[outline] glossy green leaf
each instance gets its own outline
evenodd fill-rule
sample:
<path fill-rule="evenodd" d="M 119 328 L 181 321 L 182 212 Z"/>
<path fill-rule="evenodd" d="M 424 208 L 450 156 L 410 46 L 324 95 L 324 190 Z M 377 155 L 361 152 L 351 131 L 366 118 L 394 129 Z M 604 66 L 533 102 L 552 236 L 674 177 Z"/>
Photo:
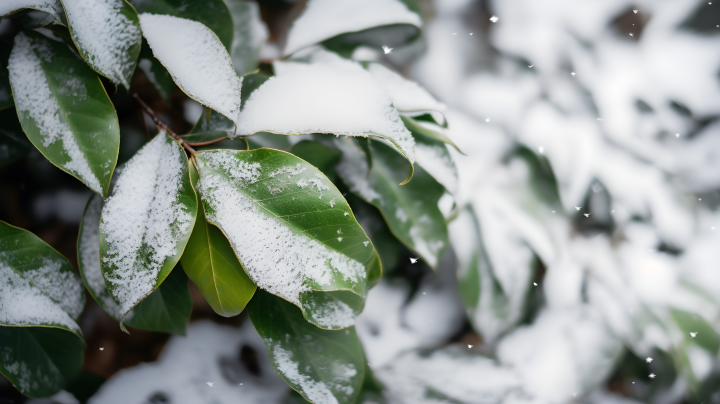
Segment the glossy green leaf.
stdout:
<path fill-rule="evenodd" d="M 24 134 L 15 110 L 11 108 L 0 111 L 0 167 L 11 164 L 26 155 L 32 148 L 32 144 L 27 139 Z"/>
<path fill-rule="evenodd" d="M 50 162 L 84 182 L 90 189 L 103 196 L 107 195 L 111 177 L 116 164 L 119 148 L 119 125 L 115 110 L 97 75 L 63 43 L 52 41 L 37 33 L 30 32 L 17 34 L 8 67 L 17 111 L 24 131 L 31 142 Z"/>
<path fill-rule="evenodd" d="M 186 326 L 189 321 L 192 310 L 192 300 L 188 286 L 188 279 L 182 267 L 176 266 L 159 287 L 137 305 L 125 319 L 124 323 L 129 326 L 141 329 L 167 333 L 185 335 Z"/>
<path fill-rule="evenodd" d="M 268 37 L 268 30 L 261 18 L 257 2 L 242 0 L 227 0 L 227 4 L 233 21 L 234 29 L 232 44 L 230 52 L 233 63 L 238 75 L 242 75 L 258 69 L 260 50 L 265 43 Z"/>
<path fill-rule="evenodd" d="M 370 149 L 373 155 L 373 166 L 369 173 L 365 157 L 358 147 L 348 139 L 335 139 L 334 143 L 343 153 L 343 158 L 336 168 L 340 177 L 355 195 L 378 208 L 395 237 L 418 254 L 431 268 L 436 268 L 441 255 L 448 244 L 448 236 L 445 220 L 437 205 L 445 189 L 423 169 L 417 169 L 412 181 L 405 185 L 397 186 L 407 169 L 407 161 L 390 147 L 376 141 L 370 141 Z"/>
<path fill-rule="evenodd" d="M 292 154 L 272 149 L 259 149 L 248 151 L 221 150 L 202 152 L 196 160 L 200 177 L 198 188 L 208 221 L 218 226 L 227 237 L 242 265 L 256 285 L 301 307 L 304 315 L 309 321 L 323 328 L 341 328 L 350 326 L 363 307 L 367 289 L 368 274 L 379 269 L 380 263 L 373 245 L 355 219 L 343 196 L 318 169 Z"/>
<path fill-rule="evenodd" d="M 129 0 L 139 14 L 145 13 L 167 15 L 193 20 L 202 23 L 213 31 L 221 41 L 226 50 L 230 51 L 233 41 L 233 20 L 227 5 L 221 0 Z"/>
<path fill-rule="evenodd" d="M 117 85 L 121 85 L 129 90 L 131 78 L 135 69 L 141 46 L 142 35 L 137 14 L 133 7 L 124 0 L 94 0 L 90 2 L 85 2 L 74 0 L 64 0 L 63 3 L 72 39 L 83 58 L 91 68 Z"/>
<path fill-rule="evenodd" d="M 177 274 L 183 272 L 182 268 L 176 268 L 159 287 L 137 305 L 126 317 L 125 324 L 141 329 L 176 334 L 183 334 L 192 309 L 192 302 L 187 285 L 187 277 L 183 274 Z M 104 204 L 101 198 L 97 195 L 93 195 L 87 204 L 80 227 L 78 239 L 78 260 L 81 276 L 90 294 L 106 313 L 118 321 L 122 321 L 123 315 L 119 305 L 115 301 L 106 286 L 101 269 L 100 258 L 100 238 L 99 229 L 101 212 Z"/>
<path fill-rule="evenodd" d="M 196 196 L 190 182 L 187 159 L 181 146 L 162 130 L 156 137 L 141 148 L 124 166 L 111 195 L 107 200 L 102 210 L 100 224 L 100 255 L 102 272 L 111 295 L 119 305 L 123 317 L 162 283 L 179 260 L 187 243 L 195 221 L 197 210 Z"/>
<path fill-rule="evenodd" d="M 181 263 L 188 276 L 196 285 L 215 312 L 225 317 L 230 317 L 240 314 L 255 293 L 256 286 L 250 279 L 237 258 L 230 244 L 221 230 L 207 221 L 198 196 L 198 214 L 194 228 L 184 253 L 181 259 Z M 190 169 L 193 183 L 197 182 L 197 173 L 192 165 Z"/>
<path fill-rule="evenodd" d="M 363 383 L 366 363 L 363 349 L 353 327 L 343 330 L 330 331 L 317 328 L 305 321 L 301 312 L 293 305 L 280 298 L 259 290 L 248 305 L 248 312 L 254 326 L 264 341 L 270 362 L 277 372 L 291 387 L 312 403 L 329 403 L 350 404 L 354 403 L 359 394 Z"/>
<path fill-rule="evenodd" d="M 62 5 L 59 0 L 26 0 L 22 1 L 0 2 L 0 17 L 8 16 L 11 15 L 19 10 L 25 9 L 29 9 L 41 11 L 47 13 L 51 16 L 54 23 L 62 24 L 64 19 L 64 13 Z"/>
<path fill-rule="evenodd" d="M 670 312 L 677 325 L 684 333 L 684 337 L 686 340 L 696 344 L 716 355 L 720 349 L 720 334 L 704 319 L 699 315 L 682 310 L 673 308 Z M 695 333 L 694 337 L 691 333 Z"/>
<path fill-rule="evenodd" d="M 301 141 L 293 146 L 290 150 L 291 153 L 316 167 L 329 179 L 334 182 L 336 175 L 334 168 L 339 162 L 342 156 L 340 152 L 327 146 L 315 141 Z"/>
<path fill-rule="evenodd" d="M 32 233 L 0 221 L 0 372 L 7 378 L 24 394 L 35 397 L 52 395 L 59 390 L 79 371 L 82 364 L 83 342 L 82 332 L 76 322 L 84 308 L 85 298 L 81 283 L 67 259 Z"/>
<path fill-rule="evenodd" d="M 159 93 L 165 102 L 169 103 L 170 96 L 177 87 L 170 74 L 167 70 L 154 56 L 146 40 L 142 40 L 142 45 L 138 59 L 137 67 L 144 73 L 148 80 Z"/>

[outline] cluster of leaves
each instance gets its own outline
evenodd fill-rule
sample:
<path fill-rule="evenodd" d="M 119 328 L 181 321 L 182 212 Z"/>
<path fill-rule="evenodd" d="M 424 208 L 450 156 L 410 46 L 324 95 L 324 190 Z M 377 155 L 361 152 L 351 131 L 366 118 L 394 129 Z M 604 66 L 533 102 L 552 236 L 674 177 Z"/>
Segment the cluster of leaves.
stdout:
<path fill-rule="evenodd" d="M 77 322 L 84 305 L 84 288 L 119 325 L 175 334 L 184 334 L 192 306 L 186 278 L 192 280 L 219 316 L 236 316 L 245 309 L 265 343 L 272 365 L 291 387 L 309 401 L 351 403 L 376 390 L 352 323 L 362 310 L 367 292 L 407 247 L 434 269 L 448 243 L 447 227 L 437 202 L 457 181 L 437 112 L 442 106 L 420 88 L 380 65 L 344 59 L 358 46 L 412 41 L 418 36 L 420 21 L 416 6 L 393 0 L 386 2 L 400 12 L 395 19 L 356 21 L 352 33 L 329 31 L 311 38 L 301 31 L 316 18 L 317 4 L 311 1 L 290 32 L 289 44 L 299 50 L 314 46 L 312 53 L 296 52 L 257 71 L 262 40 L 249 26 L 259 23 L 257 5 L 240 1 L 104 0 L 23 0 L 0 4 L 0 14 L 22 26 L 10 47 L 0 49 L 0 150 L 3 166 L 21 158 L 33 145 L 51 163 L 86 184 L 95 193 L 87 203 L 77 240 L 79 278 L 67 259 L 30 232 L 0 221 L 0 371 L 24 394 L 34 397 L 53 395 L 76 377 L 83 363 L 83 336 Z M 176 86 L 204 106 L 202 115 L 190 134 L 175 135 L 155 116 L 160 132 L 125 164 L 117 168 L 120 138 L 117 114 L 100 76 L 130 92 L 131 77 L 140 70 L 165 99 Z M 321 96 L 311 96 L 296 84 L 336 70 L 339 78 L 358 79 L 372 92 L 350 95 L 336 82 L 313 82 Z M 310 122 L 297 117 L 296 108 L 319 118 Z M 328 100 L 337 107 L 328 117 Z"/>

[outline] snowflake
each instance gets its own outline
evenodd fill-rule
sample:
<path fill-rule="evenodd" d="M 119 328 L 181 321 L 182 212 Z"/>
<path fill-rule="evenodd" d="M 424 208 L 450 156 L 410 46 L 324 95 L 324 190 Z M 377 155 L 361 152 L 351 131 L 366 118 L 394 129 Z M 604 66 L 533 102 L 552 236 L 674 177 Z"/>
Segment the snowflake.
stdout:
<path fill-rule="evenodd" d="M 388 54 L 392 52 L 391 51 L 395 48 L 391 48 L 385 45 L 383 45 L 382 48 L 384 52 L 384 54 Z"/>
<path fill-rule="evenodd" d="M 497 16 L 493 15 L 489 20 L 494 23 L 497 23 L 499 19 Z"/>

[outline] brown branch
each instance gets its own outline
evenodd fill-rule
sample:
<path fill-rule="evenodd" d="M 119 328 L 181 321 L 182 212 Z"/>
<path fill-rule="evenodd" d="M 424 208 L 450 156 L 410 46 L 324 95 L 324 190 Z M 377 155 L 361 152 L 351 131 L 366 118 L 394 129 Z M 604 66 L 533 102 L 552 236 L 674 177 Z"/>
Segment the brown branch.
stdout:
<path fill-rule="evenodd" d="M 137 99 L 144 111 L 148 113 L 158 127 L 163 129 L 172 137 L 179 142 L 181 146 L 189 152 L 193 157 L 198 155 L 194 148 L 171 130 L 168 125 L 164 123 L 148 105 L 147 105 L 136 93 L 132 95 Z"/>
<path fill-rule="evenodd" d="M 187 144 L 193 147 L 197 147 L 210 145 L 224 141 L 229 139 L 230 138 L 226 136 L 221 138 L 205 142 L 187 142 Z"/>

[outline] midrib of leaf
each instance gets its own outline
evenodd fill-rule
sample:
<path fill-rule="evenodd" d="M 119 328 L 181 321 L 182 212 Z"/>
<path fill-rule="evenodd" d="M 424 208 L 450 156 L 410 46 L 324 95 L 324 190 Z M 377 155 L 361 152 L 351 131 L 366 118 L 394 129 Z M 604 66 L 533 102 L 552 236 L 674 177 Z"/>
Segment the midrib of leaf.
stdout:
<path fill-rule="evenodd" d="M 217 286 L 217 275 L 215 269 L 213 255 L 213 250 L 212 244 L 210 238 L 210 233 L 208 227 L 209 225 L 207 220 L 205 220 L 204 224 L 203 224 L 206 236 L 207 234 L 208 251 L 210 267 L 210 270 L 212 274 L 213 284 L 217 296 L 218 302 L 223 312 L 228 313 L 224 306 L 222 299 Z M 203 205 L 197 207 L 204 210 Z"/>

